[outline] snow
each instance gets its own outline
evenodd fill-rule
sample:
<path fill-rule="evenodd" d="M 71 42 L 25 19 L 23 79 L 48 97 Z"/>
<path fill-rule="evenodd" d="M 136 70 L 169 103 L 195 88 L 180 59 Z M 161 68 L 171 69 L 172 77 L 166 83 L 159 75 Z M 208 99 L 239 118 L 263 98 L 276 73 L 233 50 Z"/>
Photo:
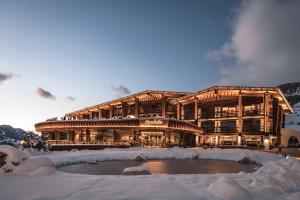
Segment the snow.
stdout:
<path fill-rule="evenodd" d="M 28 158 L 26 154 L 19 150 L 11 146 L 7 145 L 0 145 L 0 152 L 2 152 L 7 155 L 7 159 L 11 162 L 17 164 L 24 160 Z"/>
<path fill-rule="evenodd" d="M 250 193 L 237 182 L 232 178 L 227 177 L 225 176 L 220 177 L 217 181 L 210 184 L 208 188 L 208 190 L 212 192 L 215 197 L 222 199 L 229 199 L 234 200 L 247 199 L 251 199 L 251 197 Z"/>
<path fill-rule="evenodd" d="M 132 199 L 197 199 L 210 200 L 241 199 L 246 200 L 255 199 L 266 200 L 270 199 L 275 200 L 284 199 L 293 200 L 300 199 L 300 161 L 293 158 L 289 158 L 285 159 L 274 154 L 258 151 L 231 149 L 181 149 L 179 148 L 169 149 L 130 148 L 132 149 L 113 149 L 97 150 L 91 151 L 87 150 L 67 152 L 46 152 L 41 155 L 37 153 L 33 153 L 30 157 L 24 160 L 10 173 L 4 173 L 0 175 L 0 188 L 1 200 L 18 199 L 34 200 L 41 199 Z M 138 156 L 147 159 L 163 159 L 174 158 L 183 159 L 199 157 L 199 158 L 214 159 L 236 160 L 246 157 L 264 165 L 253 173 L 221 174 L 206 174 L 172 175 L 162 174 L 134 176 L 104 176 L 72 174 L 56 171 L 51 165 L 58 166 L 81 162 L 88 162 L 110 160 L 124 160 L 129 159 L 133 160 Z M 10 152 L 14 152 L 21 155 L 18 151 L 10 150 Z M 134 170 L 142 170 L 140 166 Z M 1 150 L 9 151 L 6 147 Z"/>
<path fill-rule="evenodd" d="M 56 170 L 52 167 L 40 167 L 30 172 L 29 175 L 34 176 L 45 176 L 50 175 L 56 173 Z"/>
<path fill-rule="evenodd" d="M 137 157 L 141 157 L 145 160 L 150 159 L 191 159 L 196 157 L 204 159 L 210 159 L 229 160 L 238 161 L 242 158 L 247 157 L 251 160 L 262 164 L 266 163 L 272 160 L 277 160 L 281 159 L 277 155 L 264 152 L 260 152 L 251 150 L 229 149 L 223 150 L 225 149 L 184 149 L 178 148 L 166 149 L 144 148 L 132 148 L 128 149 L 117 149 L 95 150 L 68 151 L 54 152 L 50 152 L 45 155 L 49 158 L 54 162 L 56 167 L 72 164 L 88 162 L 94 161 L 119 160 L 136 160 Z"/>
<path fill-rule="evenodd" d="M 300 102 L 298 103 L 293 106 L 293 110 L 294 112 L 286 117 L 285 126 L 287 128 L 288 128 L 300 131 Z"/>
<path fill-rule="evenodd" d="M 45 156 L 35 157 L 28 157 L 25 152 L 22 151 L 11 146 L 5 145 L 0 145 L 0 152 L 1 152 L 7 155 L 5 160 L 6 164 L 0 169 L 0 174 L 5 172 L 6 171 L 11 171 L 15 174 L 22 175 L 26 175 L 42 167 L 49 167 L 54 169 L 54 163 L 49 158 Z"/>
<path fill-rule="evenodd" d="M 29 159 L 28 159 L 23 162 L 18 166 L 16 168 L 13 172 L 16 174 L 25 175 L 38 169 L 41 167 L 52 167 L 53 169 L 54 165 L 53 162 L 47 157 L 34 157 Z"/>
<path fill-rule="evenodd" d="M 126 168 L 123 170 L 123 174 L 126 175 L 143 175 L 150 174 L 150 169 L 148 167 L 141 165 L 142 166 L 130 167 Z"/>

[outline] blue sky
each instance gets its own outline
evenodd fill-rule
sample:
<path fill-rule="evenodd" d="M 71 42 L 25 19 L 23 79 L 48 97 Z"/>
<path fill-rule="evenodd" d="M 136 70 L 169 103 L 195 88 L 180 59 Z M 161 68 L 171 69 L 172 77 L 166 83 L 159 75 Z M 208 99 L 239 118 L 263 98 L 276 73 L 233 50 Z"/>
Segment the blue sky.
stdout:
<path fill-rule="evenodd" d="M 232 26 L 233 10 L 240 5 L 240 1 L 229 0 L 223 1 L 215 0 L 203 1 L 153 0 L 149 1 L 141 0 L 100 0 L 96 1 L 56 0 L 26 1 L 0 0 L 0 74 L 12 75 L 0 81 L 0 91 L 1 95 L 0 104 L 0 124 L 9 124 L 29 130 L 33 128 L 34 123 L 78 109 L 112 99 L 121 94 L 119 86 L 129 89 L 131 93 L 147 89 L 189 91 L 193 91 L 217 84 L 221 79 L 220 62 L 209 60 L 207 54 L 212 50 L 221 48 L 231 37 L 234 30 Z M 37 88 L 50 92 L 54 98 L 49 98 L 37 93 Z M 76 100 L 66 99 L 69 95 Z"/>

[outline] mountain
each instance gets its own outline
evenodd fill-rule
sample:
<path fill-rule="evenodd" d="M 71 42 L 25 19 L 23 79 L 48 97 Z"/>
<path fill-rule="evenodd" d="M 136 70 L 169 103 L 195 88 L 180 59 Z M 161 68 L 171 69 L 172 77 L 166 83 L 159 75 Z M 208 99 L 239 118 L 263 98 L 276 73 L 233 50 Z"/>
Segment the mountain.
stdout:
<path fill-rule="evenodd" d="M 284 84 L 278 86 L 282 91 L 291 105 L 292 106 L 293 106 L 300 102 L 300 82 L 296 82 L 292 83 L 288 83 Z"/>
<path fill-rule="evenodd" d="M 27 135 L 27 132 L 19 128 L 13 128 L 12 126 L 8 125 L 0 125 L 0 139 L 3 138 L 10 138 L 16 140 L 20 140 L 24 139 Z"/>

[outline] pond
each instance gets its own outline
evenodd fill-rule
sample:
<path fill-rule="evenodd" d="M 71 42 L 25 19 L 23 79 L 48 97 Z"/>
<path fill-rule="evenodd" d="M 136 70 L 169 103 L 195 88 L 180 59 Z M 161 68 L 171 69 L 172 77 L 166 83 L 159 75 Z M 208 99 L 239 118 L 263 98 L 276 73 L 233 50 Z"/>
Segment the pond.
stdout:
<path fill-rule="evenodd" d="M 169 159 L 167 160 L 155 160 L 137 161 L 133 160 L 113 161 L 107 161 L 92 163 L 82 163 L 59 167 L 57 169 L 58 171 L 62 171 L 70 173 L 84 174 L 97 175 L 122 175 L 122 173 L 125 168 L 138 166 L 143 165 L 149 167 L 151 174 L 205 174 L 228 173 L 232 173 L 245 172 L 250 173 L 255 171 L 261 165 L 257 164 L 244 164 L 233 161 L 223 160 L 217 160 L 195 159 Z"/>

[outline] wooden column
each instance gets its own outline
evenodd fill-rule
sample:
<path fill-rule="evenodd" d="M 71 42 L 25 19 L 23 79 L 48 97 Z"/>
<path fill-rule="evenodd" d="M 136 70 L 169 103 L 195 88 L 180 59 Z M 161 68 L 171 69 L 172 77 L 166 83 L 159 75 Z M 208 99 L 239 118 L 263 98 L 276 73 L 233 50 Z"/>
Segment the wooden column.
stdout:
<path fill-rule="evenodd" d="M 81 135 L 83 144 L 84 143 L 86 143 L 86 131 L 85 130 L 81 130 Z"/>
<path fill-rule="evenodd" d="M 241 133 L 243 132 L 243 119 L 242 121 L 243 113 L 243 107 L 242 98 L 242 94 L 240 91 L 238 98 L 238 132 Z"/>
<path fill-rule="evenodd" d="M 74 142 L 72 140 L 73 137 L 71 136 L 73 135 L 72 131 L 68 130 L 67 131 L 68 137 L 68 141 L 70 142 Z"/>
<path fill-rule="evenodd" d="M 135 100 L 135 117 L 138 118 L 139 116 L 139 100 L 137 97 Z"/>
<path fill-rule="evenodd" d="M 177 119 L 180 120 L 181 118 L 181 105 L 179 102 L 177 105 Z"/>
<path fill-rule="evenodd" d="M 133 138 L 133 146 L 136 146 L 137 142 L 137 137 L 136 130 L 134 130 L 134 131 L 133 135 L 134 133 Z"/>
<path fill-rule="evenodd" d="M 113 116 L 113 106 L 110 106 L 109 109 L 109 118 L 111 119 Z"/>
<path fill-rule="evenodd" d="M 172 147 L 171 146 L 171 142 L 170 137 L 171 139 L 170 131 L 166 131 L 165 134 L 167 135 L 168 139 L 168 148 Z"/>
<path fill-rule="evenodd" d="M 166 116 L 166 99 L 163 95 L 162 100 L 162 117 L 165 118 Z"/>
<path fill-rule="evenodd" d="M 75 133 L 75 138 L 73 139 L 75 139 L 74 143 L 79 143 L 80 139 L 80 131 L 76 131 L 75 129 L 74 135 Z"/>
<path fill-rule="evenodd" d="M 279 132 L 277 134 L 277 145 L 280 144 L 281 144 L 281 132 L 283 124 L 283 121 L 284 115 L 282 107 L 280 107 L 280 119 Z"/>
<path fill-rule="evenodd" d="M 101 109 L 99 109 L 99 119 L 103 118 L 103 110 Z"/>
<path fill-rule="evenodd" d="M 267 133 L 269 132 L 268 120 L 269 116 L 269 95 L 267 91 L 264 96 L 264 132 Z"/>
<path fill-rule="evenodd" d="M 221 128 L 221 121 L 219 121 L 215 120 L 215 133 L 216 131 L 215 135 L 216 139 L 215 141 L 215 145 L 218 145 L 218 136 L 221 131 L 220 126 Z M 219 91 L 216 89 L 214 90 L 216 101 L 219 101 Z M 218 107 L 214 107 L 215 113 L 215 117 L 217 117 L 219 111 L 220 105 L 216 106 Z"/>
<path fill-rule="evenodd" d="M 60 132 L 56 131 L 55 134 L 55 140 L 60 140 Z"/>
<path fill-rule="evenodd" d="M 125 118 L 127 116 L 126 103 L 124 102 L 122 102 L 122 118 Z"/>
<path fill-rule="evenodd" d="M 195 105 L 194 110 L 195 108 L 194 114 L 195 122 L 199 121 L 198 120 L 198 105 L 199 101 L 197 97 L 195 100 Z"/>

